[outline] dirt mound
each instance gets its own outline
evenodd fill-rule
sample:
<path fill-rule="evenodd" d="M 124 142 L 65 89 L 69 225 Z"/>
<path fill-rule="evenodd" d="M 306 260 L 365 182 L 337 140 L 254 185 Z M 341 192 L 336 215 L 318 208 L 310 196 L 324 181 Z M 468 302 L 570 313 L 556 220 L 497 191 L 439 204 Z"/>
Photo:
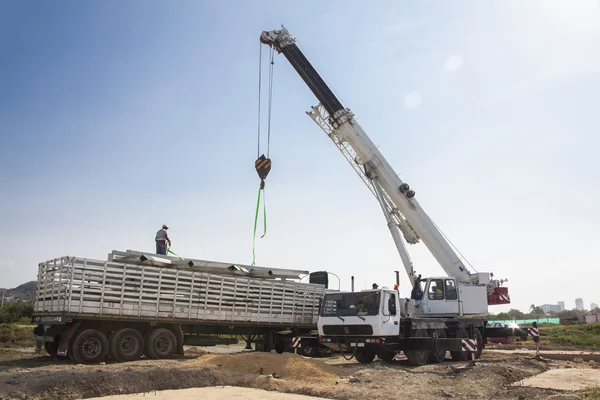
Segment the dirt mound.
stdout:
<path fill-rule="evenodd" d="M 50 400 L 77 399 L 119 394 L 142 393 L 157 390 L 212 386 L 217 385 L 218 381 L 209 368 L 195 369 L 177 369 L 157 367 L 149 368 L 139 366 L 120 369 L 106 368 L 75 368 L 70 371 L 56 370 L 52 372 L 30 371 L 19 375 L 17 379 L 6 382 L 10 388 L 6 394 L 9 398 L 34 400 L 39 399 Z"/>
<path fill-rule="evenodd" d="M 217 366 L 216 372 L 220 371 L 227 371 L 227 375 L 243 375 L 247 374 L 254 375 L 271 375 L 288 380 L 307 382 L 315 384 L 334 384 L 339 377 L 344 375 L 344 371 L 338 368 L 327 365 L 319 360 L 311 359 L 305 359 L 293 354 L 286 354 L 276 355 L 265 353 L 244 353 L 246 354 L 228 355 L 221 355 L 213 357 L 207 361 L 208 365 Z"/>

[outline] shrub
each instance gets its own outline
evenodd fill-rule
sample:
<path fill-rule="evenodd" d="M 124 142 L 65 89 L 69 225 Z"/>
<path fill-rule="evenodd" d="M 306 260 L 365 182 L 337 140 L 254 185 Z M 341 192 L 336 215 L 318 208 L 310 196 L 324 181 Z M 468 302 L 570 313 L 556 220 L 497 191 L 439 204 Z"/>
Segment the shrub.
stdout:
<path fill-rule="evenodd" d="M 33 329 L 29 326 L 21 326 L 13 324 L 0 324 L 0 343 L 13 343 L 31 342 L 33 339 Z"/>
<path fill-rule="evenodd" d="M 33 312 L 33 302 L 20 302 L 16 303 L 9 303 L 0 308 L 0 323 L 13 323 L 18 322 L 22 318 L 28 318 L 29 320 L 28 324 L 32 323 L 30 322 Z"/>

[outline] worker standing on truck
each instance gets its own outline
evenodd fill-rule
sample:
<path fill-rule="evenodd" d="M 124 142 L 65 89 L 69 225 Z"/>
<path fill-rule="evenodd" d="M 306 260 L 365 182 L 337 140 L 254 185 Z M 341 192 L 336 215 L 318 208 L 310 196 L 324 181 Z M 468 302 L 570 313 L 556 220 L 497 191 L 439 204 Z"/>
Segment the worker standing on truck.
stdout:
<path fill-rule="evenodd" d="M 163 224 L 162 227 L 156 234 L 155 240 L 156 244 L 156 254 L 160 254 L 165 255 L 167 254 L 167 243 L 170 248 L 171 244 L 171 240 L 168 236 L 167 230 L 170 228 L 165 224 Z"/>

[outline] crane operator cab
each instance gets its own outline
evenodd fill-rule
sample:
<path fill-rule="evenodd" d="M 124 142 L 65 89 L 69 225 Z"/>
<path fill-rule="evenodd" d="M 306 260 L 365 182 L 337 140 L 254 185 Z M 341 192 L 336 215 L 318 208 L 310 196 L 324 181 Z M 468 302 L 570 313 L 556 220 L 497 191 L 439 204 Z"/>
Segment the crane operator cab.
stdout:
<path fill-rule="evenodd" d="M 484 286 L 480 285 L 467 285 L 456 282 L 455 278 L 447 277 L 435 277 L 423 279 L 419 277 L 416 279 L 409 299 L 404 299 L 401 303 L 402 314 L 410 315 L 425 315 L 433 317 L 440 316 L 455 316 L 487 312 L 487 308 L 484 299 Z"/>

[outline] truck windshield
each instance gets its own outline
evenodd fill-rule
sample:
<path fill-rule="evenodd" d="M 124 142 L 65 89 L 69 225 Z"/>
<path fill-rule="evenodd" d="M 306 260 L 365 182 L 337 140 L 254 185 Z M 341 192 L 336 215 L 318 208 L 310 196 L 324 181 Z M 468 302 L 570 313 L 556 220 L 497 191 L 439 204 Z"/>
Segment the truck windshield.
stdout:
<path fill-rule="evenodd" d="M 321 312 L 321 316 L 334 316 L 377 315 L 379 312 L 380 296 L 380 292 L 358 292 L 354 293 L 334 294 L 328 294 L 324 296 L 323 305 Z"/>

